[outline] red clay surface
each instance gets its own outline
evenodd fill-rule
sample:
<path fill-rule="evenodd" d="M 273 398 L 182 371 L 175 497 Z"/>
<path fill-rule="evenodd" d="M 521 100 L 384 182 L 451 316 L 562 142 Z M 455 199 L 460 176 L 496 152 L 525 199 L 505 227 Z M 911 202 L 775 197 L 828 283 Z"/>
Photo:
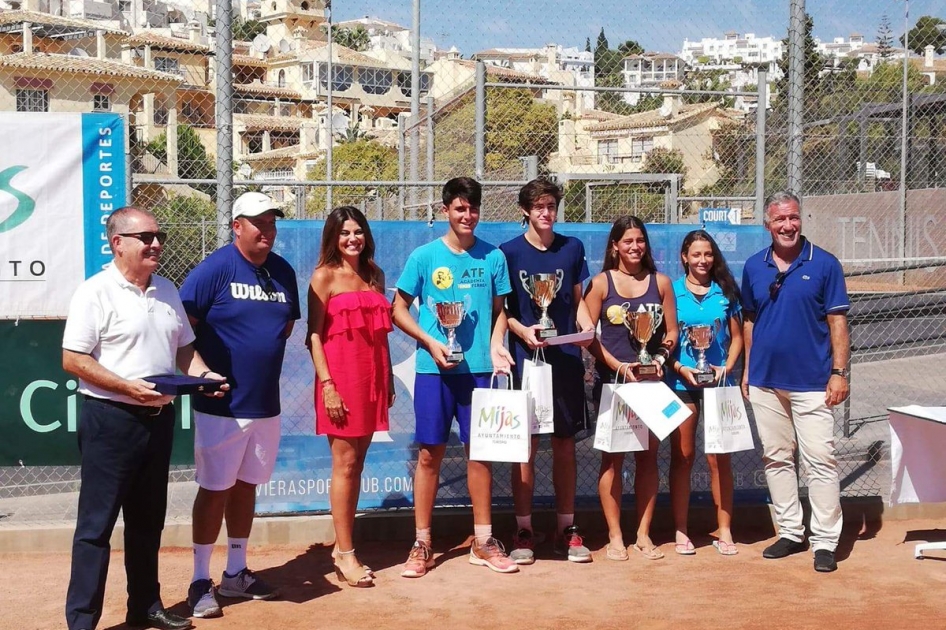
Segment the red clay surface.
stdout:
<path fill-rule="evenodd" d="M 920 561 L 912 558 L 915 540 L 946 540 L 941 521 L 893 521 L 880 527 L 847 527 L 839 549 L 840 569 L 834 574 L 815 574 L 809 552 L 778 560 L 764 560 L 760 553 L 770 540 L 744 533 L 736 537 L 741 553 L 733 557 L 718 556 L 707 537 L 696 537 L 697 555 L 688 557 L 674 555 L 672 543 L 660 545 L 667 557 L 653 562 L 632 551 L 629 562 L 608 561 L 604 554 L 605 538 L 597 536 L 588 541 L 595 562 L 580 566 L 552 558 L 550 544 L 539 546 L 537 563 L 513 575 L 499 575 L 467 563 L 467 549 L 448 546 L 464 541 L 435 541 L 439 565 L 424 578 L 411 580 L 398 576 L 409 545 L 403 542 L 363 544 L 358 555 L 377 572 L 377 587 L 357 590 L 338 583 L 331 568 L 330 548 L 275 547 L 250 549 L 251 564 L 264 579 L 282 588 L 282 599 L 269 602 L 225 600 L 223 619 L 195 620 L 197 629 L 324 629 L 365 628 L 374 630 L 430 628 L 551 629 L 616 628 L 666 629 L 691 628 L 828 629 L 945 628 L 946 620 L 946 554 Z M 63 601 L 69 574 L 68 554 L 0 554 L 5 581 L 0 592 L 0 628 L 23 630 L 63 629 Z M 178 548 L 162 550 L 161 577 L 165 604 L 182 614 L 190 612 L 183 602 L 191 572 L 191 550 Z M 121 552 L 113 554 L 104 613 L 100 628 L 124 628 L 124 578 Z M 214 554 L 213 572 L 223 569 L 223 549 Z"/>

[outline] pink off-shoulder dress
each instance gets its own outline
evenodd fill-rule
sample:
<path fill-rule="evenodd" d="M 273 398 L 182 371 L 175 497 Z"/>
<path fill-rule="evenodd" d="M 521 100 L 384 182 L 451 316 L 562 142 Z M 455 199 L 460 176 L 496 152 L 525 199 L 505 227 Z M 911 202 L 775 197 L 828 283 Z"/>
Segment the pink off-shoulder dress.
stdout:
<path fill-rule="evenodd" d="M 322 344 L 332 379 L 338 392 L 349 411 L 342 420 L 332 421 L 325 409 L 321 383 L 317 381 L 315 392 L 316 434 L 343 437 L 363 437 L 389 428 L 388 406 L 390 379 L 390 366 L 387 336 L 392 331 L 391 306 L 383 295 L 372 289 L 334 295 L 328 299 L 323 325 Z"/>

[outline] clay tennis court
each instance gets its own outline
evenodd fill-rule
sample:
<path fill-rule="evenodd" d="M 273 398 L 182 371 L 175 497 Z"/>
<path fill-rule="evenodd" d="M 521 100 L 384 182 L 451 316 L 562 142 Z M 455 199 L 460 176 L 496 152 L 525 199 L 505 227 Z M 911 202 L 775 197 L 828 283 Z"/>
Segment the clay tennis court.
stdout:
<path fill-rule="evenodd" d="M 416 581 L 398 577 L 409 543 L 402 540 L 359 544 L 359 554 L 377 573 L 377 587 L 357 590 L 336 582 L 328 547 L 281 546 L 251 549 L 251 563 L 263 578 L 282 587 L 282 599 L 270 602 L 249 602 L 223 599 L 225 618 L 195 621 L 196 628 L 277 629 L 333 629 L 494 628 L 499 629 L 566 628 L 757 628 L 761 629 L 946 628 L 946 552 L 924 560 L 913 559 L 914 540 L 946 540 L 946 522 L 929 520 L 894 521 L 867 525 L 849 517 L 838 553 L 841 568 L 833 574 L 815 574 L 809 552 L 780 560 L 765 560 L 760 556 L 772 532 L 736 530 L 741 553 L 728 559 L 717 555 L 708 536 L 693 535 L 698 553 L 691 557 L 676 556 L 667 538 L 658 538 L 666 558 L 652 562 L 633 552 L 628 562 L 606 561 L 604 533 L 596 533 L 588 540 L 595 562 L 583 566 L 553 559 L 549 542 L 537 549 L 537 563 L 516 575 L 499 575 L 468 564 L 462 538 L 435 541 L 439 565 L 427 576 Z M 62 608 L 69 575 L 69 554 L 0 554 L 5 576 L 0 629 L 49 630 L 64 627 Z M 182 615 L 190 613 L 183 601 L 191 573 L 191 550 L 171 547 L 161 552 L 161 577 L 165 604 Z M 113 553 L 104 616 L 98 628 L 124 628 L 124 579 L 121 552 Z M 222 570 L 223 552 L 214 555 L 214 574 Z"/>

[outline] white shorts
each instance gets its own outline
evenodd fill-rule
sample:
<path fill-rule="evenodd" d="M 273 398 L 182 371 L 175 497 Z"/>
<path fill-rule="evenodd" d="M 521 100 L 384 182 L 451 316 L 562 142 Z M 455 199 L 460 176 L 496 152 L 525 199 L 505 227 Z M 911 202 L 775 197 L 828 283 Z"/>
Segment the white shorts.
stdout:
<path fill-rule="evenodd" d="M 249 419 L 238 419 L 207 414 L 194 411 L 196 479 L 199 487 L 212 491 L 222 491 L 233 487 L 237 480 L 254 485 L 268 483 L 275 465 L 281 434 L 280 417 Z"/>

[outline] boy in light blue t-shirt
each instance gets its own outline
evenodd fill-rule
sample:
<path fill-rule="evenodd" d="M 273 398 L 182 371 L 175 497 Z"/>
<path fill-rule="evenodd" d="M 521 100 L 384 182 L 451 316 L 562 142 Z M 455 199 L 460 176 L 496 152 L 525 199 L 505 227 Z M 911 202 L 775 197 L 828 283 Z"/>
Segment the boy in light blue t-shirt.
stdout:
<path fill-rule="evenodd" d="M 469 457 L 470 411 L 473 388 L 488 387 L 492 372 L 508 372 L 513 359 L 503 345 L 502 332 L 506 330 L 503 311 L 504 296 L 511 292 L 505 258 L 497 248 L 475 237 L 474 232 L 479 220 L 482 191 L 479 183 L 469 178 L 454 178 L 445 184 L 443 190 L 443 211 L 448 221 L 448 230 L 445 236 L 415 250 L 409 257 L 397 285 L 398 292 L 393 303 L 394 320 L 397 326 L 417 341 L 417 351 L 414 407 L 419 451 L 414 483 L 416 539 L 402 573 L 403 577 L 422 577 L 434 564 L 431 549 L 431 521 L 439 480 L 440 468 L 454 416 L 459 426 L 460 436 Z M 470 562 L 504 574 L 518 571 L 517 565 L 508 558 L 501 543 L 492 537 L 491 520 L 492 469 L 489 462 L 472 461 L 467 459 L 468 486 L 473 506 L 475 540 L 470 553 Z M 438 302 L 461 302 L 467 311 L 456 331 L 456 337 L 464 356 L 459 363 L 450 363 L 445 332 L 430 307 Z M 419 318 L 416 322 L 409 309 L 415 299 L 419 299 Z"/>

